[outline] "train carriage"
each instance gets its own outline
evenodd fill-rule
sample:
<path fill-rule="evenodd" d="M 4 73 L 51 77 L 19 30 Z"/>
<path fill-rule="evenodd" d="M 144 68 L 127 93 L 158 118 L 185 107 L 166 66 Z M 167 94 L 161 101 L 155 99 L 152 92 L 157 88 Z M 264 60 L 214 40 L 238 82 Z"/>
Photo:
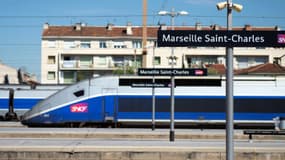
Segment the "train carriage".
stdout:
<path fill-rule="evenodd" d="M 8 85 L 0 85 L 0 120 L 4 119 L 9 120 L 10 119 L 5 119 L 5 116 L 9 111 L 10 104 L 11 105 L 13 105 L 13 111 L 18 115 L 17 119 L 39 102 L 49 96 L 55 93 L 59 90 L 62 89 L 68 85 L 40 85 L 34 86 L 37 88 L 30 88 L 32 87 L 28 85 L 10 84 Z"/>
<path fill-rule="evenodd" d="M 131 124 L 135 125 L 144 124 L 151 124 L 152 112 L 152 100 L 153 96 L 152 91 L 155 85 L 155 118 L 158 124 L 168 124 L 170 117 L 170 90 L 169 86 L 170 82 L 169 78 L 156 77 L 154 85 L 151 77 L 102 76 L 82 81 L 68 87 L 54 94 L 37 104 L 23 116 L 22 123 L 29 126 L 49 126 L 47 125 L 59 126 L 77 124 Z M 193 77 L 189 78 L 181 77 L 176 77 L 175 82 L 175 121 L 177 125 L 210 124 L 225 124 L 225 81 L 223 77 Z M 273 125 L 273 118 L 285 116 L 285 79 L 281 77 L 236 77 L 234 83 L 234 119 L 236 124 L 265 125 Z"/>

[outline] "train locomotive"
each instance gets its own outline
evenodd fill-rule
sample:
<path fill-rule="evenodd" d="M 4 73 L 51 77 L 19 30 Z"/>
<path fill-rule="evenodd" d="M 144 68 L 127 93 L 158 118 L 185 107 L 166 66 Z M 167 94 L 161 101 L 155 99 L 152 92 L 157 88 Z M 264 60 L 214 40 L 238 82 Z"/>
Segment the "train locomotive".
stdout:
<path fill-rule="evenodd" d="M 61 90 L 38 103 L 30 110 L 23 115 L 22 124 L 29 126 L 83 126 L 86 124 L 110 124 L 114 125 L 123 124 L 132 124 L 136 125 L 145 124 L 151 124 L 152 118 L 152 99 L 155 98 L 155 118 L 156 124 L 164 125 L 169 124 L 170 114 L 170 90 L 169 86 L 170 82 L 169 78 L 156 77 L 153 84 L 153 77 L 102 76 L 85 80 L 69 86 Z M 175 77 L 175 125 L 212 124 L 225 124 L 226 99 L 225 94 L 225 79 L 222 77 L 208 77 L 190 77 L 192 78 L 179 77 Z M 234 82 L 234 121 L 236 125 L 269 126 L 273 126 L 273 117 L 285 117 L 285 77 L 235 77 Z"/>

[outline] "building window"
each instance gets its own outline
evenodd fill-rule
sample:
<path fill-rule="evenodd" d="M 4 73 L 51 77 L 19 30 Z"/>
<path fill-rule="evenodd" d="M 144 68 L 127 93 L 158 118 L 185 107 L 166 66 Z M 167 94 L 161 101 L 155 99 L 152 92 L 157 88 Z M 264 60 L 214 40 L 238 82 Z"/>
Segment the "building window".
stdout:
<path fill-rule="evenodd" d="M 70 84 L 75 82 L 75 72 L 71 71 L 64 71 L 63 73 L 64 83 L 66 84 Z"/>
<path fill-rule="evenodd" d="M 133 41 L 133 48 L 142 48 L 142 42 L 140 41 Z"/>
<path fill-rule="evenodd" d="M 114 48 L 127 48 L 127 47 L 124 42 L 120 41 L 116 41 L 118 42 L 114 42 Z"/>
<path fill-rule="evenodd" d="M 193 68 L 197 68 L 204 67 L 204 65 L 214 64 L 218 64 L 218 56 L 213 56 L 208 55 L 204 56 L 187 56 L 186 58 L 187 62 L 190 66 L 189 67 Z"/>
<path fill-rule="evenodd" d="M 63 56 L 63 58 L 65 61 L 74 60 L 76 58 L 73 56 Z"/>
<path fill-rule="evenodd" d="M 55 56 L 48 56 L 48 64 L 55 64 Z"/>
<path fill-rule="evenodd" d="M 63 62 L 62 63 L 62 67 L 65 68 L 76 68 L 77 66 L 77 61 L 76 61 L 74 56 L 70 56 L 67 55 L 63 56 L 62 55 Z"/>
<path fill-rule="evenodd" d="M 107 48 L 106 41 L 100 41 L 99 44 L 99 48 Z"/>
<path fill-rule="evenodd" d="M 160 65 L 161 63 L 161 57 L 154 57 L 154 65 Z"/>
<path fill-rule="evenodd" d="M 47 77 L 48 80 L 55 80 L 55 72 L 53 71 L 49 71 Z"/>
<path fill-rule="evenodd" d="M 64 48 L 67 49 L 72 48 L 76 48 L 76 45 L 74 41 L 65 41 L 64 44 Z"/>
<path fill-rule="evenodd" d="M 238 69 L 241 69 L 246 68 L 257 65 L 267 63 L 268 61 L 268 57 L 266 56 L 238 56 L 236 57 L 237 65 Z"/>
<path fill-rule="evenodd" d="M 93 62 L 93 57 L 91 56 L 80 56 L 80 67 L 83 68 L 87 68 L 91 67 L 91 66 Z"/>
<path fill-rule="evenodd" d="M 79 82 L 79 81 L 87 79 L 92 77 L 93 75 L 93 71 L 77 71 L 76 76 L 76 81 Z"/>
<path fill-rule="evenodd" d="M 98 65 L 106 65 L 107 63 L 107 61 L 106 56 L 100 56 L 98 61 Z"/>
<path fill-rule="evenodd" d="M 81 42 L 80 44 L 80 48 L 91 48 L 91 43 L 89 42 Z"/>

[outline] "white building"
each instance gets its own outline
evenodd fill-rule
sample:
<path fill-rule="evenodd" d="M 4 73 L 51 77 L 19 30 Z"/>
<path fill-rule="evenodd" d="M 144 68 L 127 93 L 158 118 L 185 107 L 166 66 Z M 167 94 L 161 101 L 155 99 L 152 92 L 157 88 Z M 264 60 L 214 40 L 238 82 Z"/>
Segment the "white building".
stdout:
<path fill-rule="evenodd" d="M 167 68 L 171 67 L 168 59 L 171 54 L 171 49 L 167 47 L 165 48 L 159 48 L 153 47 L 155 43 L 158 29 L 170 29 L 170 27 L 164 26 L 147 26 L 147 54 L 142 54 L 142 27 L 129 24 L 125 26 L 116 26 L 109 24 L 106 26 L 88 26 L 79 23 L 73 26 L 51 26 L 45 23 L 42 36 L 41 67 L 41 83 L 72 83 L 95 75 L 110 74 L 119 68 L 126 71 L 128 67 L 136 68 L 141 67 L 153 67 L 152 59 L 154 54 L 155 67 L 160 68 Z M 175 65 L 176 68 L 187 67 L 203 67 L 207 64 L 225 64 L 225 48 L 221 47 L 190 47 L 188 48 L 176 47 L 174 53 L 177 58 Z M 284 48 L 234 48 L 234 68 L 239 69 L 269 62 L 270 63 L 282 56 L 285 52 Z M 176 26 L 174 30 L 226 30 L 216 25 L 207 27 L 197 26 Z M 233 30 L 278 30 L 278 27 L 253 27 L 246 25 L 247 26 L 233 28 Z"/>

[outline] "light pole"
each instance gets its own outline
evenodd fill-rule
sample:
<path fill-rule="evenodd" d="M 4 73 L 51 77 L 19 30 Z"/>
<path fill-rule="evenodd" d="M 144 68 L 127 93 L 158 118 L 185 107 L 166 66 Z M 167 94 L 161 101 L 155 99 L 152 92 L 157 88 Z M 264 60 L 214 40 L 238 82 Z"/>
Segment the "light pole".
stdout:
<path fill-rule="evenodd" d="M 170 141 L 174 141 L 175 137 L 174 124 L 174 107 L 175 103 L 174 94 L 175 80 L 173 75 L 171 75 L 171 87 L 170 91 L 171 97 L 171 105 L 170 122 L 170 138 L 169 136 Z M 188 12 L 184 11 L 175 12 L 174 7 L 171 12 L 165 11 L 160 11 L 158 14 L 162 16 L 170 16 L 171 18 L 171 30 L 174 30 L 174 17 L 176 17 L 180 15 L 188 15 Z M 170 55 L 171 63 L 171 67 L 173 70 L 174 66 L 174 57 L 175 59 L 174 52 L 174 47 L 171 47 L 171 57 Z"/>
<path fill-rule="evenodd" d="M 226 64 L 227 68 L 226 75 L 226 160 L 234 160 L 234 143 L 233 139 L 234 129 L 234 123 L 233 119 L 234 107 L 233 86 L 233 47 L 227 45 L 226 50 Z M 227 2 L 221 2 L 217 4 L 217 9 L 220 10 L 227 8 L 227 29 L 228 31 L 232 30 L 232 11 L 233 9 L 239 12 L 242 10 L 242 6 L 238 4 L 234 4 L 233 5 L 232 0 L 227 0 Z"/>
<path fill-rule="evenodd" d="M 155 129 L 155 77 L 153 74 L 152 81 L 152 85 L 153 83 L 152 90 L 152 128 L 153 132 Z M 153 55 L 152 60 L 153 70 L 155 67 L 155 52 L 156 42 L 154 42 L 153 47 Z"/>

